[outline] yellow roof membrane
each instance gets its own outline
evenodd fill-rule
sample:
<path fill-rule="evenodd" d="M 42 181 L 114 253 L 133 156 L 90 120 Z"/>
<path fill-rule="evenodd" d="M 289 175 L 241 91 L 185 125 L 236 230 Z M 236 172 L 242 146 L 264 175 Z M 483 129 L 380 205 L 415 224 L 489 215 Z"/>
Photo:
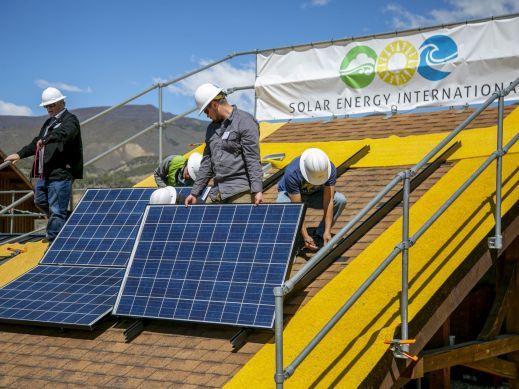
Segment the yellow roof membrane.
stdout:
<path fill-rule="evenodd" d="M 27 251 L 16 256 L 0 265 L 0 287 L 4 286 L 11 281 L 20 276 L 37 265 L 44 253 L 48 245 L 47 243 L 37 242 L 30 242 L 23 244 L 14 243 L 12 244 L 5 244 L 0 246 L 0 256 L 7 256 L 12 253 L 7 248 L 18 249 L 26 249 Z"/>
<path fill-rule="evenodd" d="M 287 388 L 316 387 L 357 387 L 368 375 L 373 367 L 388 350 L 384 340 L 393 338 L 396 327 L 400 324 L 399 307 L 399 293 L 401 289 L 401 256 L 398 256 L 352 307 L 285 383 Z M 410 250 L 409 286 L 409 315 L 410 321 L 482 240 L 486 239 L 488 233 L 494 226 L 493 206 L 495 202 L 495 161 L 483 173 L 430 228 Z M 284 362 L 286 367 L 350 297 L 401 240 L 402 228 L 400 218 L 379 237 L 312 299 L 296 313 L 284 329 Z M 415 233 L 424 223 L 482 163 L 485 158 L 471 158 L 459 162 L 447 173 L 410 209 L 410 234 Z M 270 341 L 244 366 L 226 386 L 227 388 L 258 387 L 274 387 L 275 345 Z M 507 154 L 503 160 L 503 192 L 502 214 L 506 213 L 519 199 L 518 180 L 519 154 Z"/>
<path fill-rule="evenodd" d="M 417 163 L 438 144 L 449 135 L 449 131 L 435 134 L 413 135 L 404 137 L 392 136 L 385 138 L 355 140 L 347 141 L 292 143 L 261 143 L 261 156 L 265 155 L 284 152 L 287 156 L 281 161 L 272 161 L 272 165 L 278 168 L 286 166 L 294 158 L 302 154 L 305 149 L 312 147 L 320 148 L 327 153 L 331 160 L 336 163 L 346 154 L 351 154 L 353 150 L 357 150 L 364 145 L 370 145 L 370 152 L 351 167 L 361 168 L 372 167 L 383 167 L 407 165 L 413 165 Z M 461 141 L 463 147 L 457 150 L 448 160 L 456 160 L 486 156 L 495 151 L 497 142 L 497 126 L 481 128 L 461 131 L 450 143 Z M 518 107 L 503 120 L 503 144 L 507 143 L 517 132 L 519 128 L 519 109 Z M 519 146 L 517 142 L 510 152 L 519 152 Z"/>

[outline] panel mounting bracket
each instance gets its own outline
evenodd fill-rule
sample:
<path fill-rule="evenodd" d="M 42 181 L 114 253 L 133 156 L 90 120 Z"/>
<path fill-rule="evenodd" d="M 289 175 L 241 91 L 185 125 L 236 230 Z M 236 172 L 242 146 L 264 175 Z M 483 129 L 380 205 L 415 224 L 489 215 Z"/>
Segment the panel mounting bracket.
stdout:
<path fill-rule="evenodd" d="M 128 343 L 132 341 L 135 338 L 142 332 L 144 328 L 143 321 L 141 320 L 134 320 L 134 321 L 130 323 L 128 327 L 124 330 L 125 342 Z"/>
<path fill-rule="evenodd" d="M 251 328 L 242 328 L 230 338 L 230 342 L 233 348 L 232 352 L 237 352 L 246 342 L 247 337 L 252 333 L 253 329 Z"/>

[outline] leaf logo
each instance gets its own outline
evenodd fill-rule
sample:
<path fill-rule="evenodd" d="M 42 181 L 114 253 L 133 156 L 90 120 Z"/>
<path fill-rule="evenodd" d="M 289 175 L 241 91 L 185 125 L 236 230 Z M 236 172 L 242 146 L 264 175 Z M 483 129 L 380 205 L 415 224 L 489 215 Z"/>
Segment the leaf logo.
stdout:
<path fill-rule="evenodd" d="M 339 74 L 343 82 L 350 87 L 356 89 L 360 89 L 369 85 L 373 80 L 375 76 L 375 67 L 377 59 L 377 56 L 374 50 L 367 46 L 357 46 L 349 51 L 344 58 L 340 66 Z"/>

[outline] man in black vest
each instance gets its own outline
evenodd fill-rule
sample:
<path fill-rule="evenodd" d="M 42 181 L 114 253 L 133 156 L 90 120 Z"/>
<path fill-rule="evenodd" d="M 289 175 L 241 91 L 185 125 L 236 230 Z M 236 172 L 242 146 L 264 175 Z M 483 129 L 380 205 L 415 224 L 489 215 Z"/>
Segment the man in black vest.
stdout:
<path fill-rule="evenodd" d="M 57 88 L 49 87 L 43 91 L 41 106 L 46 107 L 49 117 L 41 128 L 39 135 L 17 153 L 7 156 L 4 160 L 15 163 L 20 159 L 34 156 L 34 162 L 31 177 L 35 178 L 35 204 L 48 215 L 47 238 L 49 242 L 53 241 L 66 221 L 68 206 L 72 191 L 73 180 L 83 178 L 83 157 L 82 142 L 79 122 L 76 116 L 67 111 L 65 107 L 65 97 Z"/>

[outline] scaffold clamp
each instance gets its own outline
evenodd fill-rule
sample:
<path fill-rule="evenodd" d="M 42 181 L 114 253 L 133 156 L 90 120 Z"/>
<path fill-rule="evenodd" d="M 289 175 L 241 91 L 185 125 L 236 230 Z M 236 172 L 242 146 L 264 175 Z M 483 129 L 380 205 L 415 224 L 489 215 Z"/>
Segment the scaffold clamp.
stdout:
<path fill-rule="evenodd" d="M 401 358 L 410 359 L 417 363 L 418 360 L 418 356 L 411 354 L 407 351 L 407 345 L 416 343 L 416 339 L 404 339 L 406 340 L 398 339 L 391 340 L 387 340 L 383 342 L 390 345 L 390 349 L 393 353 L 396 358 Z"/>

